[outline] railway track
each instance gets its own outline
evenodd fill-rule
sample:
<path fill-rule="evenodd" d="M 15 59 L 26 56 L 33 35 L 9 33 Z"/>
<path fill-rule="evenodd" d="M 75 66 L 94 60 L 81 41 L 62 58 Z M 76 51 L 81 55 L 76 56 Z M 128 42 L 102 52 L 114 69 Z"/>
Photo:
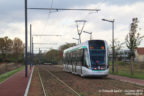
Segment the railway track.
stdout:
<path fill-rule="evenodd" d="M 64 87 L 68 89 L 65 91 L 65 90 L 63 90 L 64 92 L 63 92 L 64 94 L 69 94 L 69 95 L 66 95 L 66 96 L 82 96 L 75 90 L 73 88 L 68 85 L 66 83 L 57 77 L 56 75 L 53 74 L 52 72 L 49 71 L 49 70 L 47 70 L 45 68 L 41 68 L 44 70 L 49 74 L 49 76 L 51 79 L 50 81 L 54 81 L 55 83 L 59 83 L 59 85 L 60 87 Z M 53 95 L 53 93 L 52 93 L 48 90 L 48 92 L 46 92 L 45 86 L 44 86 L 46 82 L 44 82 L 44 80 L 42 80 L 41 73 L 39 72 L 39 68 L 38 69 L 39 78 L 40 78 L 41 84 L 42 85 L 42 89 L 43 89 L 44 96 L 59 96 L 59 95 Z M 52 77 L 52 78 L 51 77 Z M 71 91 L 71 92 L 70 92 Z M 71 93 L 71 94 L 70 94 Z"/>
<path fill-rule="evenodd" d="M 62 71 L 62 67 L 52 66 L 54 65 L 50 65 L 46 66 L 39 66 L 39 71 L 44 87 L 45 93 L 46 91 L 46 96 L 126 96 L 126 95 L 125 91 L 130 90 L 143 90 L 143 94 L 138 96 L 144 96 L 144 87 L 139 86 L 129 83 L 122 82 L 117 80 L 115 80 L 108 78 L 103 79 L 101 78 L 82 78 L 79 76 L 73 75 L 73 74 Z M 114 91 L 122 90 L 122 92 L 107 92 L 105 91 L 110 91 L 112 90 L 116 90 Z"/>
<path fill-rule="evenodd" d="M 44 96 L 48 96 L 48 94 L 46 92 L 43 81 L 40 74 L 39 69 L 38 67 L 38 75 L 40 79 L 41 84 Z"/>

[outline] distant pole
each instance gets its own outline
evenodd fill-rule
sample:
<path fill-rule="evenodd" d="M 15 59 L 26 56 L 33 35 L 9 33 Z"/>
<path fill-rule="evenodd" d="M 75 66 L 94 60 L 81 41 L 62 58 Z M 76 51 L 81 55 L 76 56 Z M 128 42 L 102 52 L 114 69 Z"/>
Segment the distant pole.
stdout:
<path fill-rule="evenodd" d="M 39 65 L 40 63 L 40 47 L 39 49 Z"/>
<path fill-rule="evenodd" d="M 112 49 L 113 53 L 112 55 L 113 61 L 112 59 L 112 64 L 113 68 L 112 66 L 112 72 L 114 72 L 114 57 L 115 59 L 114 55 L 115 51 L 114 53 L 114 21 L 113 19 L 112 26 L 112 47 L 113 45 Z"/>
<path fill-rule="evenodd" d="M 27 62 L 28 64 L 27 60 L 28 62 L 27 49 L 27 0 L 25 0 L 25 77 L 29 76 L 28 75 L 27 64 L 28 66 Z"/>
<path fill-rule="evenodd" d="M 92 40 L 92 32 L 82 31 L 85 33 L 90 34 L 90 40 Z"/>
<path fill-rule="evenodd" d="M 30 23 L 30 68 L 31 70 L 32 62 L 32 25 Z"/>
<path fill-rule="evenodd" d="M 73 38 L 73 39 L 78 41 L 78 45 L 79 43 L 79 39 L 75 38 Z"/>
<path fill-rule="evenodd" d="M 33 67 L 33 63 L 34 55 L 34 48 L 33 37 L 32 38 L 32 65 Z"/>

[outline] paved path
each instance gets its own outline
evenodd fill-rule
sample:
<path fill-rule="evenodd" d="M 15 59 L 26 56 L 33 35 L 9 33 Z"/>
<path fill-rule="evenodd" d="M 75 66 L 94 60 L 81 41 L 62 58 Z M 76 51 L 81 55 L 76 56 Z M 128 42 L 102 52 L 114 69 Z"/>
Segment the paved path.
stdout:
<path fill-rule="evenodd" d="M 1 84 L 0 85 L 0 96 L 24 96 L 25 90 L 27 86 L 28 81 L 30 76 L 31 71 L 28 67 L 29 71 L 28 69 L 28 77 L 25 77 L 25 70 L 23 70 L 17 73 L 11 77 L 6 81 Z"/>
<path fill-rule="evenodd" d="M 108 77 L 113 79 L 122 81 L 131 83 L 136 84 L 142 86 L 144 86 L 144 80 L 137 79 L 125 77 L 124 76 L 112 75 L 110 74 Z"/>

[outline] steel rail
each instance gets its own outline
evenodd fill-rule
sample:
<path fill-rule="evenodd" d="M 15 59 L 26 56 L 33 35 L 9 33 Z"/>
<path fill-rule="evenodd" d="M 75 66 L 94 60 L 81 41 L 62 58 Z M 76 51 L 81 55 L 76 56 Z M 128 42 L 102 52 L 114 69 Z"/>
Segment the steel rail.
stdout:
<path fill-rule="evenodd" d="M 55 75 L 51 72 L 47 70 L 46 71 L 55 78 L 64 85 L 74 92 L 77 96 L 81 96 L 81 95 L 68 85 L 63 81 L 60 79 Z"/>
<path fill-rule="evenodd" d="M 39 71 L 39 67 L 38 69 L 38 73 L 40 80 L 42 87 L 44 95 L 44 96 L 48 96 L 46 93 L 43 83 L 42 79 L 41 78 L 40 72 Z"/>

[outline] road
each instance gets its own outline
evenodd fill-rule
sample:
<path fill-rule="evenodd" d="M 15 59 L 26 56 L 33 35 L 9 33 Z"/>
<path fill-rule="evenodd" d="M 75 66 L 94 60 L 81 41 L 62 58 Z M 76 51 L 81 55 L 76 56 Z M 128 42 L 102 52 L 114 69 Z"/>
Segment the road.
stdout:
<path fill-rule="evenodd" d="M 128 83 L 123 82 L 116 80 L 115 80 L 108 78 L 98 78 L 94 77 L 88 78 L 83 78 L 77 75 L 72 74 L 67 72 L 64 72 L 61 66 L 53 65 L 42 65 L 38 66 L 39 71 L 42 82 L 44 86 L 44 91 L 45 91 L 47 96 L 129 96 L 127 95 L 132 96 L 132 95 L 136 96 L 137 95 L 144 96 L 144 89 L 143 87 Z"/>

